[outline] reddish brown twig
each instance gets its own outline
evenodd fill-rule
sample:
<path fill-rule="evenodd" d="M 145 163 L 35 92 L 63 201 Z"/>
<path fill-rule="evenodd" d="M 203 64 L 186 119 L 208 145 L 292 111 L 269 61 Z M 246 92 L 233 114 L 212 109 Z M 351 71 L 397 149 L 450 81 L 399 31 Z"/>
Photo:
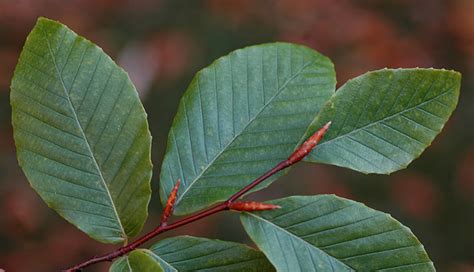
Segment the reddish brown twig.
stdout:
<path fill-rule="evenodd" d="M 230 204 L 229 208 L 230 210 L 241 211 L 245 211 L 249 212 L 256 211 L 261 211 L 277 209 L 281 208 L 280 206 L 272 204 L 258 202 L 252 201 L 238 201 L 240 202 L 235 202 L 231 204 Z"/>
<path fill-rule="evenodd" d="M 167 225 L 167 222 L 172 213 L 177 196 L 177 194 L 180 184 L 181 180 L 179 179 L 178 179 L 175 186 L 173 187 L 172 191 L 171 191 L 164 209 L 163 212 L 160 225 L 163 226 L 163 225 Z"/>
<path fill-rule="evenodd" d="M 161 224 L 156 228 L 133 242 L 110 253 L 92 258 L 84 262 L 63 271 L 71 272 L 78 271 L 93 264 L 107 261 L 111 261 L 132 251 L 151 239 L 162 233 L 179 227 L 201 219 L 224 210 L 229 210 L 235 201 L 251 190 L 256 186 L 271 176 L 280 171 L 302 160 L 318 143 L 322 138 L 330 126 L 331 122 L 329 122 L 322 128 L 316 132 L 310 137 L 286 160 L 279 163 L 273 168 L 243 188 L 233 195 L 226 201 L 197 213 L 170 224 Z M 170 199 L 173 192 L 173 191 L 170 194 Z M 171 202 L 169 198 L 167 202 Z"/>

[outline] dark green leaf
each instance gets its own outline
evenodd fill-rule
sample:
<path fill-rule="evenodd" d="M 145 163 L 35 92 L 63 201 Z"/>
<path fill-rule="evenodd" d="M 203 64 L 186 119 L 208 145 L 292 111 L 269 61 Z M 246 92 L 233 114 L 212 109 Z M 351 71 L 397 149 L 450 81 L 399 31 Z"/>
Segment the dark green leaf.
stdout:
<path fill-rule="evenodd" d="M 165 239 L 152 246 L 150 250 L 153 252 L 155 258 L 159 261 L 166 272 L 185 271 L 211 271 L 215 272 L 242 271 L 258 271 L 260 272 L 271 271 L 275 270 L 262 253 L 258 251 L 241 244 L 230 242 L 187 236 L 180 236 L 171 238 Z"/>
<path fill-rule="evenodd" d="M 110 59 L 101 49 L 58 22 L 40 18 L 28 37 L 20 57 L 11 86 L 11 99 L 14 134 L 19 162 L 30 183 L 51 208 L 80 229 L 99 241 L 110 243 L 123 242 L 140 231 L 147 216 L 147 206 L 151 195 L 150 182 L 152 165 L 150 159 L 151 139 L 145 113 L 136 91 L 127 74 Z"/>
<path fill-rule="evenodd" d="M 241 219 L 246 231 L 278 271 L 383 271 L 434 271 L 433 265 L 423 247 L 411 231 L 387 214 L 371 209 L 360 203 L 330 195 L 321 195 L 317 196 L 296 196 L 268 202 L 281 206 L 281 209 L 271 211 L 242 214 Z"/>
<path fill-rule="evenodd" d="M 129 255 L 120 258 L 115 261 L 108 271 L 113 272 L 160 272 L 164 271 L 159 262 L 153 257 L 153 253 L 151 251 L 144 249 L 138 249 L 133 251 Z"/>
<path fill-rule="evenodd" d="M 178 177 L 182 179 L 182 185 L 180 189 L 175 212 L 179 215 L 188 214 L 225 199 L 283 159 L 291 153 L 326 100 L 333 94 L 335 87 L 335 74 L 333 65 L 329 59 L 306 47 L 282 43 L 274 43 L 255 46 L 237 50 L 219 59 L 196 75 L 180 102 L 178 111 L 169 134 L 167 150 L 161 170 L 160 195 L 164 204 Z M 259 188 L 267 185 L 276 177 L 273 177 Z"/>
<path fill-rule="evenodd" d="M 406 167 L 409 163 L 419 156 L 441 130 L 456 106 L 459 95 L 461 77 L 459 73 L 452 71 L 429 69 L 386 69 L 367 73 L 349 81 L 337 91 L 324 107 L 308 131 L 307 135 L 315 131 L 328 121 L 332 121 L 332 126 L 322 141 L 305 160 L 312 162 L 318 162 L 336 165 L 353 169 L 365 173 L 380 173 L 387 174 Z"/>

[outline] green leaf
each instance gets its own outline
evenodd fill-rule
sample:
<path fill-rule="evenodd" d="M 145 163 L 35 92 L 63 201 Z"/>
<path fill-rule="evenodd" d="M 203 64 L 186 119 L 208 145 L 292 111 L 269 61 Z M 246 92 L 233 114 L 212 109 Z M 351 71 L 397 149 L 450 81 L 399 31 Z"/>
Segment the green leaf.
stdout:
<path fill-rule="evenodd" d="M 181 215 L 188 214 L 225 199 L 279 162 L 289 156 L 324 103 L 333 94 L 335 87 L 335 74 L 333 65 L 329 59 L 306 47 L 283 43 L 275 43 L 248 47 L 235 51 L 217 60 L 208 67 L 200 71 L 192 81 L 180 102 L 178 111 L 169 134 L 167 150 L 161 170 L 160 195 L 164 204 L 177 179 L 181 178 L 182 182 L 177 201 L 176 214 Z M 277 177 L 272 177 L 258 189 L 266 186 Z"/>
<path fill-rule="evenodd" d="M 151 196 L 150 181 L 152 167 L 150 157 L 151 140 L 145 112 L 134 87 L 127 74 L 110 59 L 99 47 L 79 36 L 62 24 L 41 17 L 27 39 L 20 57 L 11 86 L 11 100 L 14 135 L 19 163 L 32 186 L 49 206 L 58 212 L 64 218 L 95 239 L 108 243 L 123 242 L 140 231 L 147 216 L 147 206 Z"/>
<path fill-rule="evenodd" d="M 166 272 L 185 271 L 211 271 L 216 272 L 220 271 L 224 272 L 233 271 L 257 271 L 261 272 L 270 271 L 274 271 L 273 267 L 261 252 L 250 248 L 242 244 L 231 242 L 202 238 L 187 236 L 179 236 L 162 240 L 151 247 L 154 258 L 159 261 Z"/>
<path fill-rule="evenodd" d="M 110 268 L 109 271 L 112 272 L 134 272 L 132 271 L 141 272 L 160 272 L 164 271 L 159 262 L 157 262 L 153 255 L 151 251 L 144 249 L 138 249 L 133 251 L 129 254 L 116 260 Z"/>
<path fill-rule="evenodd" d="M 406 167 L 409 163 L 419 156 L 441 130 L 456 106 L 459 95 L 461 75 L 457 72 L 452 71 L 429 69 L 385 69 L 367 73 L 349 81 L 339 89 L 323 108 L 308 131 L 307 136 L 319 128 L 328 121 L 332 121 L 331 127 L 321 142 L 310 154 L 305 160 L 312 162 L 320 162 L 345 167 L 365 173 L 380 173 L 387 174 Z"/>
<path fill-rule="evenodd" d="M 433 265 L 421 244 L 409 229 L 402 225 L 388 214 L 371 209 L 360 203 L 330 195 L 321 195 L 317 196 L 298 196 L 285 198 L 269 202 L 283 208 L 271 211 L 242 214 L 241 219 L 246 231 L 278 271 L 371 271 L 375 270 L 388 271 L 434 271 Z"/>

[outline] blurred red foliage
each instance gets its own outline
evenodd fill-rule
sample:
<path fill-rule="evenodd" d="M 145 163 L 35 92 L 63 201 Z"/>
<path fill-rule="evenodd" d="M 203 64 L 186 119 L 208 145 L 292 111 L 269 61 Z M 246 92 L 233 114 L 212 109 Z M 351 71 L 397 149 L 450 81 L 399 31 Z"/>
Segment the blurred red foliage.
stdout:
<path fill-rule="evenodd" d="M 474 1 L 470 0 L 458 0 L 453 2 L 453 4 L 449 10 L 446 20 L 448 29 L 456 39 L 459 39 L 459 42 L 455 43 L 462 51 L 468 54 L 472 57 L 474 57 Z"/>
<path fill-rule="evenodd" d="M 461 195 L 462 195 L 468 200 L 472 200 L 474 197 L 474 144 L 468 149 L 467 149 L 466 153 L 462 159 L 461 159 L 458 171 L 458 189 Z"/>
<path fill-rule="evenodd" d="M 435 216 L 438 210 L 438 206 L 440 205 L 439 192 L 435 186 L 433 181 L 419 173 L 406 173 L 395 176 L 397 177 L 391 182 L 391 192 L 392 198 L 397 204 L 403 212 L 409 216 L 422 220 L 428 220 Z"/>
<path fill-rule="evenodd" d="M 2 219 L 3 223 L 1 227 L 5 232 L 9 233 L 10 238 L 21 239 L 28 235 L 38 231 L 38 227 L 44 219 L 45 215 L 45 210 L 41 208 L 42 204 L 41 201 L 24 180 L 19 180 L 22 182 L 9 182 L 10 186 L 6 188 L 2 191 L 1 203 L 2 214 L 4 215 Z"/>

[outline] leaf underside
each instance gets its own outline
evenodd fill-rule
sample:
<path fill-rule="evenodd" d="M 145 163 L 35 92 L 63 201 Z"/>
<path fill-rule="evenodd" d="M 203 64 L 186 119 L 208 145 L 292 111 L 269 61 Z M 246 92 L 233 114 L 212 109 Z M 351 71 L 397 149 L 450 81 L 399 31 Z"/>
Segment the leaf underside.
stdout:
<path fill-rule="evenodd" d="M 422 153 L 444 126 L 457 104 L 460 86 L 460 74 L 453 71 L 429 69 L 387 69 L 371 72 L 349 81 L 334 94 L 335 82 L 334 66 L 329 59 L 306 47 L 282 43 L 246 47 L 219 59 L 196 75 L 182 98 L 168 138 L 168 145 L 161 171 L 160 196 L 164 204 L 177 179 L 182 180 L 175 209 L 177 215 L 189 214 L 224 200 L 288 156 L 298 144 L 327 122 L 332 120 L 332 126 L 321 142 L 305 160 L 342 166 L 365 173 L 390 173 L 405 167 Z M 134 87 L 127 74 L 101 49 L 58 22 L 40 18 L 27 39 L 14 74 L 11 87 L 12 123 L 19 162 L 31 185 L 51 208 L 94 239 L 107 243 L 125 242 L 140 231 L 147 217 L 147 208 L 151 194 L 150 183 L 152 166 L 150 158 L 151 139 L 145 112 Z M 277 210 L 242 214 L 241 219 L 245 229 L 263 253 L 240 244 L 187 236 L 174 237 L 160 241 L 149 250 L 139 249 L 115 261 L 109 271 L 274 271 L 274 267 L 280 271 L 434 271 L 434 267 L 423 247 L 411 231 L 387 214 L 369 208 L 362 204 L 330 195 L 291 197 L 269 202 L 283 207 Z M 275 175 L 256 189 L 262 189 L 279 176 Z"/>
<path fill-rule="evenodd" d="M 365 173 L 375 173 L 388 174 L 403 168 L 420 155 L 431 143 L 437 134 L 441 131 L 457 104 L 459 95 L 461 75 L 453 70 L 418 69 L 385 69 L 368 73 L 351 80 L 341 87 L 323 108 L 316 119 L 311 125 L 307 132 L 307 137 L 328 121 L 332 121 L 331 127 L 321 142 L 304 160 L 308 161 L 337 165 Z"/>
<path fill-rule="evenodd" d="M 168 145 L 161 171 L 160 184 L 160 197 L 164 204 L 178 177 L 182 180 L 175 211 L 177 215 L 188 214 L 225 199 L 288 156 L 295 148 L 321 107 L 333 93 L 335 88 L 335 74 L 333 65 L 329 59 L 306 47 L 282 43 L 275 43 L 253 46 L 241 49 L 219 59 L 196 75 L 182 98 L 168 138 Z M 272 177 L 258 189 L 265 187 L 277 177 Z"/>
<path fill-rule="evenodd" d="M 273 267 L 261 252 L 238 243 L 188 236 L 179 236 L 162 240 L 155 244 L 150 249 L 154 257 L 161 265 L 165 272 L 188 271 L 211 271 L 215 272 L 242 271 L 257 271 L 262 272 L 271 271 L 275 271 Z"/>
<path fill-rule="evenodd" d="M 11 87 L 11 99 L 14 134 L 19 162 L 30 183 L 48 205 L 63 217 L 95 239 L 107 243 L 123 242 L 140 231 L 147 216 L 147 206 L 151 196 L 150 181 L 152 167 L 150 157 L 151 139 L 145 113 L 134 87 L 127 74 L 110 59 L 99 47 L 79 36 L 62 24 L 41 17 L 27 39 L 17 65 Z"/>
<path fill-rule="evenodd" d="M 387 214 L 371 209 L 360 203 L 330 195 L 321 195 L 317 196 L 295 196 L 269 202 L 283 207 L 279 210 L 242 214 L 241 219 L 245 229 L 252 239 L 263 252 L 278 271 L 421 271 L 435 271 L 433 265 L 421 244 L 408 228 L 404 226 Z"/>
<path fill-rule="evenodd" d="M 159 262 L 153 257 L 153 253 L 148 250 L 144 249 L 138 249 L 133 251 L 129 254 L 116 260 L 112 265 L 109 270 L 111 272 L 160 272 L 165 271 L 161 266 Z"/>

